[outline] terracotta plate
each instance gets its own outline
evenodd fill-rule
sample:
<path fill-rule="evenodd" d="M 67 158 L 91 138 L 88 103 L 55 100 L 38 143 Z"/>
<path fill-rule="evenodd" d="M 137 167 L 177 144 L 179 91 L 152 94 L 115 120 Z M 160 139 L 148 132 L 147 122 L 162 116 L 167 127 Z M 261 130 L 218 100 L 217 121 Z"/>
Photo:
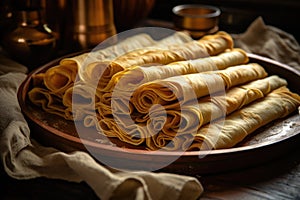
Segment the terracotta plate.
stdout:
<path fill-rule="evenodd" d="M 32 137 L 44 145 L 54 147 L 67 152 L 79 150 L 87 151 L 101 163 L 115 168 L 133 170 L 145 170 L 169 172 L 191 175 L 198 175 L 235 170 L 262 164 L 280 156 L 284 156 L 300 142 L 300 116 L 296 112 L 286 118 L 275 121 L 259 129 L 234 148 L 219 150 L 203 151 L 181 152 L 174 152 L 158 151 L 152 152 L 142 149 L 137 149 L 113 139 L 111 141 L 114 145 L 102 143 L 99 135 L 89 130 L 82 127 L 86 134 L 86 138 L 79 138 L 73 123 L 62 118 L 46 113 L 39 108 L 31 104 L 27 98 L 27 93 L 31 87 L 31 83 L 32 75 L 38 73 L 42 72 L 58 63 L 61 58 L 49 63 L 31 72 L 19 88 L 18 95 L 18 99 L 23 113 L 26 118 L 31 129 Z M 300 94 L 300 72 L 286 65 L 267 58 L 251 54 L 249 54 L 250 61 L 259 63 L 265 67 L 269 75 L 276 74 L 288 81 L 288 87 L 294 92 Z M 68 55 L 65 57 L 70 57 L 75 55 Z"/>

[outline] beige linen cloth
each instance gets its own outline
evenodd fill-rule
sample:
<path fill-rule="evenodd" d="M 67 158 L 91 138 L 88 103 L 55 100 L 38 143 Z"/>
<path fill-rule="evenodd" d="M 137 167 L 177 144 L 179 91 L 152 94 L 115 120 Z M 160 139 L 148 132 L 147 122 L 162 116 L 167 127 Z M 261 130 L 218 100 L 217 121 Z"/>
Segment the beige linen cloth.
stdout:
<path fill-rule="evenodd" d="M 300 70 L 300 47 L 298 41 L 294 37 L 294 36 L 282 30 L 272 26 L 266 25 L 262 17 L 258 17 L 248 28 L 245 33 L 232 35 L 234 42 L 235 46 L 243 49 L 247 52 L 256 54 L 267 57 L 288 65 Z"/>
<path fill-rule="evenodd" d="M 138 172 L 130 172 L 112 171 L 100 165 L 90 156 L 87 153 L 78 151 L 67 154 L 56 149 L 42 146 L 38 143 L 30 138 L 30 130 L 21 112 L 17 99 L 16 93 L 19 86 L 26 76 L 26 68 L 4 57 L 0 57 L 0 159 L 4 169 L 9 176 L 18 179 L 29 179 L 39 177 L 44 177 L 54 179 L 62 179 L 68 181 L 79 182 L 84 181 L 93 189 L 100 199 L 146 199 L 150 200 L 163 199 L 196 199 L 200 197 L 203 192 L 202 185 L 197 179 L 193 177 L 164 173 L 146 172 L 142 171 Z M 278 29 L 265 25 L 260 17 L 249 28 L 244 34 L 235 35 L 236 44 L 249 52 L 265 55 L 282 62 L 299 68 L 299 45 L 292 36 Z"/>

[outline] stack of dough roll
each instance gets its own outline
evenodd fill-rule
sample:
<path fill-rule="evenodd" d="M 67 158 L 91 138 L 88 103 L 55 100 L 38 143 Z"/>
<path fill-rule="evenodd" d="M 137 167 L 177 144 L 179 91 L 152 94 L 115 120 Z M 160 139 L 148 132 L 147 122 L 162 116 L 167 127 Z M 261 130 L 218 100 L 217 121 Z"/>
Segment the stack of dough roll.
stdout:
<path fill-rule="evenodd" d="M 95 127 L 98 132 L 107 136 L 116 138 L 131 145 L 142 146 L 150 150 L 199 150 L 229 148 L 241 141 L 249 134 L 265 124 L 279 118 L 284 117 L 296 110 L 300 103 L 300 96 L 287 89 L 287 82 L 278 76 L 269 76 L 263 67 L 257 63 L 250 63 L 246 53 L 241 49 L 233 48 L 233 41 L 229 34 L 221 31 L 213 35 L 205 36 L 199 40 L 193 40 L 181 33 L 155 42 L 151 38 L 138 36 L 134 39 L 129 38 L 127 42 L 142 38 L 140 43 L 136 42 L 132 45 L 124 41 L 117 46 L 113 46 L 93 54 L 87 62 L 83 60 L 87 55 L 62 60 L 59 65 L 51 68 L 43 74 L 37 74 L 33 79 L 33 88 L 29 93 L 29 99 L 49 113 L 59 115 L 69 120 L 81 120 L 86 127 Z M 263 108 L 270 108 L 271 112 Z"/>
<path fill-rule="evenodd" d="M 35 104 L 42 107 L 42 109 L 52 114 L 58 115 L 68 120 L 78 119 L 75 114 L 71 113 L 72 109 L 69 105 L 66 105 L 62 102 L 72 102 L 72 100 L 66 100 L 71 96 L 70 93 L 75 82 L 80 87 L 85 87 L 89 91 L 94 89 L 93 85 L 87 84 L 85 80 L 86 68 L 90 68 L 90 66 L 95 66 L 95 63 L 104 62 L 108 62 L 126 53 L 134 50 L 148 47 L 159 48 L 159 47 L 173 44 L 182 44 L 193 40 L 186 34 L 182 32 L 175 32 L 175 33 L 159 41 L 153 40 L 150 35 L 142 33 L 125 39 L 116 44 L 103 49 L 81 54 L 77 56 L 62 59 L 57 66 L 53 66 L 43 73 L 36 74 L 32 76 L 33 88 L 29 93 L 29 99 Z M 88 98 L 94 98 L 92 95 Z M 66 93 L 66 97 L 62 97 L 65 95 Z M 78 120 L 82 118 L 81 116 Z"/>

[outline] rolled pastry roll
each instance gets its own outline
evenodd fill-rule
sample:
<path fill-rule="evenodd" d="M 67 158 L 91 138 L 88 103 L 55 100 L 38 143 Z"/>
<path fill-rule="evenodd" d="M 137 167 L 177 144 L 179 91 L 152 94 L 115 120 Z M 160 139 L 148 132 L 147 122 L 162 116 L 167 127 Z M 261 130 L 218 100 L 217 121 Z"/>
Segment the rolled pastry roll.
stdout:
<path fill-rule="evenodd" d="M 99 123 L 100 118 L 96 115 L 94 114 L 89 114 L 85 116 L 83 120 L 83 123 L 84 127 L 91 128 L 95 128 L 97 132 L 100 132 Z"/>
<path fill-rule="evenodd" d="M 280 88 L 273 91 L 265 97 L 254 102 L 248 106 L 236 111 L 228 116 L 223 123 L 214 122 L 200 128 L 196 135 L 192 144 L 189 148 L 189 150 L 201 150 L 220 149 L 229 148 L 233 147 L 243 140 L 245 137 L 264 125 L 273 121 L 274 120 L 285 117 L 295 111 L 300 104 L 300 96 L 297 94 L 290 91 L 287 87 L 284 86 Z"/>
<path fill-rule="evenodd" d="M 154 105 L 146 115 L 138 115 L 141 113 L 132 112 L 129 116 L 128 112 L 122 113 L 121 109 L 116 112 L 113 112 L 114 116 L 114 120 L 116 120 L 124 126 L 127 127 L 127 132 L 130 128 L 137 129 L 143 127 L 147 128 L 143 135 L 145 135 L 146 139 L 147 148 L 154 150 L 163 148 L 182 150 L 182 147 L 177 137 L 182 135 L 195 133 L 201 126 L 225 116 L 263 97 L 272 91 L 282 86 L 287 85 L 287 82 L 283 79 L 276 75 L 257 80 L 231 88 L 226 93 L 216 94 L 199 98 L 197 104 L 190 102 L 184 104 L 178 109 L 168 108 L 168 105 L 164 106 Z M 169 143 L 171 138 L 172 148 L 168 145 L 167 147 L 161 146 L 157 146 L 160 145 L 170 144 Z M 119 132 L 120 134 L 125 132 Z"/>
<path fill-rule="evenodd" d="M 73 72 L 76 72 L 83 67 L 85 67 L 81 65 L 88 65 L 89 62 L 93 62 L 101 60 L 110 60 L 127 52 L 135 49 L 144 47 L 149 46 L 157 45 L 159 42 L 164 45 L 173 43 L 171 42 L 182 43 L 187 42 L 193 40 L 188 36 L 181 32 L 177 32 L 172 35 L 165 38 L 160 41 L 156 41 L 152 39 L 149 35 L 145 34 L 140 34 L 127 38 L 115 45 L 106 48 L 91 52 L 81 54 L 81 55 L 63 59 L 60 62 L 58 66 L 50 68 L 45 75 L 45 79 L 46 87 L 52 91 L 56 90 L 64 87 L 64 83 L 68 83 L 70 81 L 74 81 L 75 78 L 72 73 L 72 76 L 67 76 L 68 73 Z"/>
<path fill-rule="evenodd" d="M 140 48 L 154 45 L 156 42 L 152 39 L 150 35 L 146 34 L 137 34 L 137 35 L 127 38 L 121 41 L 114 45 L 94 51 L 80 54 L 80 55 L 68 58 L 65 58 L 60 61 L 60 65 L 76 65 L 80 72 L 85 70 L 79 70 L 90 63 L 101 60 L 111 60 L 127 52 L 137 48 Z"/>
<path fill-rule="evenodd" d="M 132 96 L 131 101 L 137 111 L 142 114 L 147 114 L 153 105 L 158 104 L 165 106 L 168 109 L 176 109 L 180 108 L 180 104 L 211 94 L 226 89 L 255 80 L 266 77 L 267 73 L 263 67 L 256 63 L 250 63 L 248 64 L 230 67 L 222 70 L 176 76 L 156 81 L 149 82 L 144 84 L 137 89 L 135 91 Z"/>
<path fill-rule="evenodd" d="M 176 44 L 180 44 L 192 41 L 192 38 L 188 34 L 181 32 L 176 32 L 160 40 L 153 40 L 150 35 L 146 34 L 140 34 L 136 35 L 123 39 L 116 44 L 109 47 L 88 53 L 85 55 L 71 58 L 63 59 L 59 64 L 69 64 L 76 63 L 79 69 L 79 76 L 81 80 L 91 82 L 90 80 L 98 79 L 100 75 L 104 73 L 106 67 L 106 63 L 111 61 L 116 58 L 131 51 L 138 49 L 142 49 L 148 47 L 153 47 L 160 48 L 164 46 L 176 43 Z"/>
<path fill-rule="evenodd" d="M 38 87 L 42 88 L 46 86 L 44 84 L 44 79 L 45 73 L 39 73 L 37 74 L 33 74 L 32 77 L 32 87 Z"/>
<path fill-rule="evenodd" d="M 75 109 L 71 107 L 67 107 L 65 110 L 65 117 L 66 119 L 70 119 L 74 121 L 81 121 L 85 120 L 86 117 L 92 115 L 96 115 L 96 112 L 95 111 L 84 108 L 79 108 Z M 90 126 L 85 126 L 88 127 Z"/>
<path fill-rule="evenodd" d="M 100 98 L 100 101 L 96 103 L 96 106 L 97 112 L 101 118 L 107 117 L 111 117 L 112 115 L 112 107 L 111 103 L 112 93 L 110 92 L 100 92 L 97 94 Z M 126 108 L 128 108 L 128 105 L 130 105 L 125 103 L 125 107 L 123 104 L 124 99 L 122 98 L 119 99 L 115 98 L 115 100 L 119 103 L 114 104 L 113 108 L 114 108 L 116 107 L 114 106 L 121 107 L 122 111 L 122 114 L 127 113 Z M 114 110 L 114 112 L 120 112 L 115 109 Z M 118 107 L 117 109 L 119 109 Z"/>
<path fill-rule="evenodd" d="M 233 49 L 233 41 L 230 35 L 224 32 L 219 32 L 214 35 L 204 37 L 197 41 L 193 41 L 186 43 L 182 44 L 170 45 L 166 49 L 153 47 L 149 48 L 141 49 L 129 52 L 115 59 L 109 63 L 105 62 L 94 63 L 93 65 L 88 66 L 90 69 L 86 69 L 87 73 L 94 77 L 96 73 L 96 78 L 89 77 L 88 81 L 90 81 L 94 84 L 98 84 L 99 90 L 103 90 L 109 82 L 113 75 L 130 67 L 138 65 L 161 64 L 167 64 L 172 62 L 179 61 L 194 59 L 202 57 L 207 57 L 212 55 L 216 55 L 228 49 Z"/>
<path fill-rule="evenodd" d="M 116 119 L 112 118 L 102 118 L 104 119 L 100 119 L 98 123 L 100 132 L 108 137 L 115 137 L 124 142 L 130 144 L 137 146 L 142 144 L 145 140 L 144 131 L 142 131 L 146 129 L 138 129 L 141 127 L 133 125 L 134 127 L 129 126 L 125 126 L 123 123 L 119 123 Z M 127 119 L 123 119 L 124 122 Z M 127 118 L 127 114 L 125 117 Z"/>
<path fill-rule="evenodd" d="M 183 143 L 188 142 L 190 142 L 186 139 L 182 139 L 182 137 L 174 137 L 166 135 L 158 134 L 156 134 L 149 138 L 146 138 L 145 145 L 146 143 L 147 149 L 154 151 L 159 150 L 174 151 L 183 150 L 183 151 L 187 149 L 178 149 L 178 147 L 185 146 L 189 147 L 187 146 L 191 145 L 189 143 L 185 144 Z"/>
<path fill-rule="evenodd" d="M 75 109 L 86 110 L 84 109 L 91 110 L 96 110 L 96 104 L 100 101 L 100 97 L 97 94 L 96 89 L 87 84 L 83 83 L 82 84 L 78 83 L 77 83 L 68 89 L 67 89 L 62 98 L 62 103 L 67 107 L 69 107 Z"/>
<path fill-rule="evenodd" d="M 279 88 L 283 86 L 287 86 L 287 80 L 283 79 L 276 75 L 273 75 L 268 77 L 261 79 L 253 81 L 247 84 L 243 84 L 236 87 L 234 87 L 230 89 L 226 92 L 226 96 L 225 98 L 218 96 L 212 96 L 211 101 L 220 108 L 222 108 L 222 105 L 225 105 L 226 111 L 226 116 L 234 111 L 239 109 L 248 104 L 256 100 L 265 96 L 274 90 Z"/>
<path fill-rule="evenodd" d="M 112 112 L 116 113 L 125 114 L 125 113 L 129 115 L 133 112 L 133 106 L 129 100 L 131 95 L 131 93 L 123 92 L 121 91 L 116 94 L 110 92 L 106 92 L 97 94 L 100 98 L 100 102 L 96 103 L 96 108 L 98 112 L 98 114 L 102 117 L 108 117 L 112 115 Z"/>
<path fill-rule="evenodd" d="M 91 52 L 82 54 L 69 58 L 62 59 L 59 64 L 59 65 L 48 69 L 45 73 L 37 74 L 33 79 L 34 87 L 38 85 L 44 84 L 50 91 L 56 94 L 61 98 L 66 90 L 72 86 L 76 78 L 82 78 L 86 70 L 84 66 L 86 66 L 90 63 L 101 60 L 111 60 L 129 51 L 139 48 L 156 45 L 158 44 L 158 41 L 153 40 L 148 34 L 138 34 L 138 35 L 127 38 L 115 45 L 106 48 Z M 165 38 L 160 41 L 162 43 L 159 45 L 173 43 L 171 42 L 182 43 L 187 42 L 192 40 L 188 35 L 181 32 L 177 32 L 172 35 Z M 79 77 L 77 77 L 78 71 L 79 69 Z"/>
<path fill-rule="evenodd" d="M 124 115 L 125 113 L 129 116 L 133 111 L 133 106 L 129 100 L 131 94 L 126 92 L 121 92 L 116 95 L 110 92 L 106 92 L 102 93 L 97 94 L 100 96 L 100 100 L 96 105 L 97 112 L 101 118 L 108 117 L 112 117 L 113 112 L 114 113 Z M 111 100 L 113 97 L 113 101 Z"/>
<path fill-rule="evenodd" d="M 44 88 L 33 87 L 28 93 L 29 100 L 34 104 L 41 107 L 42 109 L 48 113 L 54 114 L 62 117 L 68 120 L 69 120 L 73 119 L 69 116 L 66 116 L 65 113 L 66 107 L 62 105 L 61 100 L 58 96 L 48 90 Z"/>
<path fill-rule="evenodd" d="M 275 75 L 262 79 L 253 81 L 247 84 L 241 85 L 230 89 L 224 94 L 201 98 L 199 99 L 198 104 L 189 104 L 185 105 L 179 110 L 165 110 L 167 118 L 163 118 L 161 113 L 163 113 L 160 108 L 156 110 L 152 108 L 151 119 L 148 116 L 147 123 L 149 128 L 149 132 L 157 132 L 161 130 L 160 140 L 163 140 L 163 135 L 165 135 L 167 140 L 169 138 L 184 134 L 193 134 L 202 126 L 218 119 L 222 117 L 227 116 L 233 112 L 240 109 L 253 102 L 264 97 L 274 90 L 287 85 L 287 82 L 283 79 Z M 154 148 L 160 148 L 158 145 Z M 153 143 L 151 147 L 155 147 Z M 180 145 L 177 149 L 181 149 Z M 149 145 L 150 141 L 148 141 Z"/>
<path fill-rule="evenodd" d="M 158 41 L 154 40 L 150 35 L 145 33 L 141 33 L 136 35 L 125 38 L 111 38 L 113 39 L 117 39 L 117 43 L 103 49 L 103 48 L 76 56 L 71 58 L 66 58 L 61 61 L 60 64 L 70 64 L 75 63 L 80 67 L 78 68 L 85 67 L 81 64 L 87 65 L 89 62 L 93 62 L 97 60 L 111 60 L 130 51 L 146 47 L 153 46 L 163 46 L 169 44 L 179 43 L 179 44 L 192 41 L 192 38 L 187 34 L 183 32 L 176 32 Z M 94 58 L 88 61 L 87 58 Z"/>
<path fill-rule="evenodd" d="M 216 34 L 204 37 L 199 40 L 189 42 L 182 44 L 172 44 L 166 47 L 166 49 L 158 48 L 155 47 L 151 48 L 138 49 L 134 51 L 129 52 L 117 58 L 110 63 L 111 68 L 116 68 L 115 72 L 116 71 L 120 71 L 132 66 L 145 64 L 152 63 L 167 64 L 171 62 L 183 60 L 193 59 L 201 57 L 206 57 L 210 55 L 216 55 L 228 49 L 233 49 L 233 41 L 230 35 L 224 32 L 218 32 Z"/>
<path fill-rule="evenodd" d="M 77 75 L 77 66 L 73 64 L 71 65 L 58 65 L 50 68 L 45 72 L 44 77 L 44 83 L 47 88 L 53 93 L 57 94 L 58 96 L 62 97 L 65 91 L 73 85 Z"/>
<path fill-rule="evenodd" d="M 97 89 L 98 94 L 97 94 L 100 98 L 100 102 L 106 105 L 110 105 L 111 103 L 111 99 L 112 93 L 106 92 L 102 92 L 98 90 Z"/>
<path fill-rule="evenodd" d="M 101 102 L 97 103 L 96 107 L 97 111 L 96 109 L 97 113 L 102 118 L 111 118 L 112 116 L 112 110 L 110 105 L 107 105 L 103 103 L 100 101 Z"/>
<path fill-rule="evenodd" d="M 211 71 L 224 69 L 230 66 L 240 65 L 248 63 L 249 59 L 245 51 L 236 48 L 231 50 L 226 51 L 216 56 L 184 61 L 173 62 L 169 64 L 165 65 L 161 65 L 151 66 L 147 67 L 139 66 L 130 67 L 124 70 L 113 75 L 111 79 L 108 83 L 103 90 L 108 92 L 113 90 L 128 91 L 132 91 L 142 84 L 150 81 L 162 79 L 174 76 L 187 74 L 194 73 L 198 73 L 207 71 Z"/>

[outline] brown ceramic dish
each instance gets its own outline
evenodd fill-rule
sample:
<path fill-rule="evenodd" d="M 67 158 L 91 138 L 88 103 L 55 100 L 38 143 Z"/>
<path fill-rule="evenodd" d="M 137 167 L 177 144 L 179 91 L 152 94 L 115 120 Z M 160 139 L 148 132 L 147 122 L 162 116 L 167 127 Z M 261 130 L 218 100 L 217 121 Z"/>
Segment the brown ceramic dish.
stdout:
<path fill-rule="evenodd" d="M 19 88 L 18 95 L 18 100 L 23 113 L 31 129 L 32 136 L 38 141 L 47 146 L 55 147 L 63 151 L 69 152 L 75 150 L 80 150 L 87 151 L 95 157 L 99 156 L 123 163 L 120 168 L 125 169 L 140 169 L 147 170 L 158 169 L 157 166 L 165 166 L 156 171 L 169 172 L 192 175 L 198 175 L 222 172 L 244 168 L 262 164 L 278 157 L 283 156 L 298 145 L 300 141 L 300 117 L 297 112 L 284 119 L 278 120 L 267 125 L 261 128 L 252 134 L 236 147 L 228 149 L 207 151 L 177 152 L 167 152 L 165 151 L 151 152 L 141 149 L 136 149 L 115 141 L 115 146 L 99 143 L 97 139 L 98 136 L 86 130 L 86 138 L 79 138 L 73 123 L 44 112 L 39 108 L 31 104 L 27 98 L 27 93 L 31 86 L 32 75 L 38 73 L 42 72 L 58 63 L 60 58 L 47 64 L 31 72 Z M 265 67 L 269 74 L 276 74 L 288 81 L 289 87 L 292 91 L 300 94 L 299 82 L 300 78 L 300 72 L 288 66 L 264 57 L 249 54 L 250 61 L 259 63 Z M 168 163 L 170 159 L 175 161 Z M 121 145 L 122 148 L 116 147 Z"/>

